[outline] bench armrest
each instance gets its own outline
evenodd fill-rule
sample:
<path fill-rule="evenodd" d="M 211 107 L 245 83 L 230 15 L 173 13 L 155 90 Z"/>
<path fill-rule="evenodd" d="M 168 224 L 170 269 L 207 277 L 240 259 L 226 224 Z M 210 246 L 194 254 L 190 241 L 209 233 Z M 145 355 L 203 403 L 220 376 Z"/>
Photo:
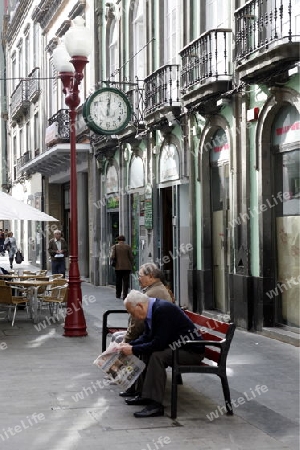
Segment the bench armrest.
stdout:
<path fill-rule="evenodd" d="M 103 314 L 103 327 L 105 326 L 106 328 L 107 324 L 108 316 L 114 314 L 124 314 L 124 313 L 128 314 L 127 310 L 125 309 L 121 309 L 123 310 L 117 309 L 119 310 L 106 310 Z"/>
<path fill-rule="evenodd" d="M 103 315 L 102 328 L 102 352 L 105 351 L 106 347 L 106 338 L 108 333 L 108 329 L 112 327 L 108 327 L 108 324 L 107 324 L 109 316 L 112 315 L 118 314 L 122 314 L 126 313 L 128 316 L 128 313 L 126 309 L 120 309 L 116 310 L 109 310 L 105 311 Z"/>
<path fill-rule="evenodd" d="M 192 346 L 198 344 L 200 344 L 210 346 L 222 347 L 226 341 L 226 339 L 223 339 L 219 341 L 201 340 L 185 341 L 185 344 L 188 344 Z"/>

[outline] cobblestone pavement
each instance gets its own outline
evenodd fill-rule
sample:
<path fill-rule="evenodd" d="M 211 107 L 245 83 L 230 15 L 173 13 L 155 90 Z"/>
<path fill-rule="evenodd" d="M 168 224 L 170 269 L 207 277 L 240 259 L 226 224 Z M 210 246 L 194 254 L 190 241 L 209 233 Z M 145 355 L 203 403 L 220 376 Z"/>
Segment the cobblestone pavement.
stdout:
<path fill-rule="evenodd" d="M 101 339 L 102 315 L 106 309 L 123 308 L 122 301 L 115 299 L 113 287 L 95 287 L 84 281 L 82 285 L 83 300 L 88 336 L 80 338 L 63 337 L 63 321 L 54 323 L 45 315 L 41 315 L 41 321 L 35 325 L 27 318 L 25 311 L 18 311 L 14 327 L 0 316 L 0 371 L 1 377 L 0 448 L 6 450 L 109 450 L 159 450 L 278 450 L 299 450 L 299 348 L 259 335 L 237 330 L 232 345 L 228 362 L 229 381 L 236 412 L 232 418 L 224 415 L 224 402 L 220 382 L 217 377 L 194 374 L 183 374 L 183 385 L 179 387 L 178 419 L 170 419 L 170 372 L 168 376 L 164 417 L 141 419 L 134 418 L 132 413 L 142 407 L 127 406 L 122 398 L 118 396 L 118 386 L 105 384 L 102 371 L 92 363 L 101 351 Z M 125 315 L 119 318 L 121 326 L 127 320 Z M 0 266 L 5 266 L 1 257 Z"/>

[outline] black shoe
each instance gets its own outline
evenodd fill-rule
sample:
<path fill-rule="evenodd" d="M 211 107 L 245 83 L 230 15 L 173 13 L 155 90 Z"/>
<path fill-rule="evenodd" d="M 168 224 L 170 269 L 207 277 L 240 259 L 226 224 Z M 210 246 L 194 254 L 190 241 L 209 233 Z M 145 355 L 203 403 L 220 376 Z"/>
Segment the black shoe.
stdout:
<path fill-rule="evenodd" d="M 139 412 L 135 412 L 133 417 L 140 418 L 153 417 L 164 416 L 164 409 L 163 405 L 156 403 L 154 404 L 152 403 Z"/>
<path fill-rule="evenodd" d="M 148 405 L 152 403 L 153 403 L 153 401 L 149 399 L 141 397 L 142 396 L 137 396 L 131 399 L 125 399 L 125 403 L 128 405 Z"/>
<path fill-rule="evenodd" d="M 136 397 L 140 395 L 140 392 L 136 391 L 135 389 L 129 388 L 125 391 L 121 391 L 119 394 L 119 396 L 124 397 Z"/>

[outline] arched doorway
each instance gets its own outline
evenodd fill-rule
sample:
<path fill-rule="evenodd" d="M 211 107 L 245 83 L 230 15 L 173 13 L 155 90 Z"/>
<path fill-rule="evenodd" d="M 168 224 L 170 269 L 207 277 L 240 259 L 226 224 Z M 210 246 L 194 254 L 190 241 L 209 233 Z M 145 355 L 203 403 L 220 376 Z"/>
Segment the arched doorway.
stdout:
<path fill-rule="evenodd" d="M 277 114 L 273 123 L 271 134 L 271 167 L 273 175 L 272 192 L 272 197 L 269 202 L 272 209 L 272 219 L 274 232 L 273 239 L 273 246 L 275 254 L 275 289 L 267 293 L 269 298 L 273 297 L 275 304 L 275 323 L 299 328 L 300 316 L 299 302 L 300 296 L 300 128 L 299 113 L 294 106 L 290 105 L 282 108 Z"/>
<path fill-rule="evenodd" d="M 228 278 L 230 259 L 230 249 L 228 240 L 229 200 L 229 144 L 224 130 L 220 128 L 214 134 L 211 139 L 210 162 L 210 171 L 211 213 L 212 247 L 212 266 L 213 288 L 213 305 L 216 310 L 226 313 L 230 312 L 229 311 Z"/>

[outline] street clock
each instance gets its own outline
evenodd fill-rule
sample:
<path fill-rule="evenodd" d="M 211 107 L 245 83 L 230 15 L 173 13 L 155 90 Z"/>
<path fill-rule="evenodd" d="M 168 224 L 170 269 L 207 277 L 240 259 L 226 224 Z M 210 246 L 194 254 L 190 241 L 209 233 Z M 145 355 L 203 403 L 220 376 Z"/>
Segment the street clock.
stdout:
<path fill-rule="evenodd" d="M 132 116 L 132 109 L 129 101 L 126 95 L 121 91 L 115 88 L 105 87 L 94 92 L 86 101 L 83 107 L 83 117 L 88 127 L 98 134 L 111 135 L 118 134 L 126 127 Z"/>

